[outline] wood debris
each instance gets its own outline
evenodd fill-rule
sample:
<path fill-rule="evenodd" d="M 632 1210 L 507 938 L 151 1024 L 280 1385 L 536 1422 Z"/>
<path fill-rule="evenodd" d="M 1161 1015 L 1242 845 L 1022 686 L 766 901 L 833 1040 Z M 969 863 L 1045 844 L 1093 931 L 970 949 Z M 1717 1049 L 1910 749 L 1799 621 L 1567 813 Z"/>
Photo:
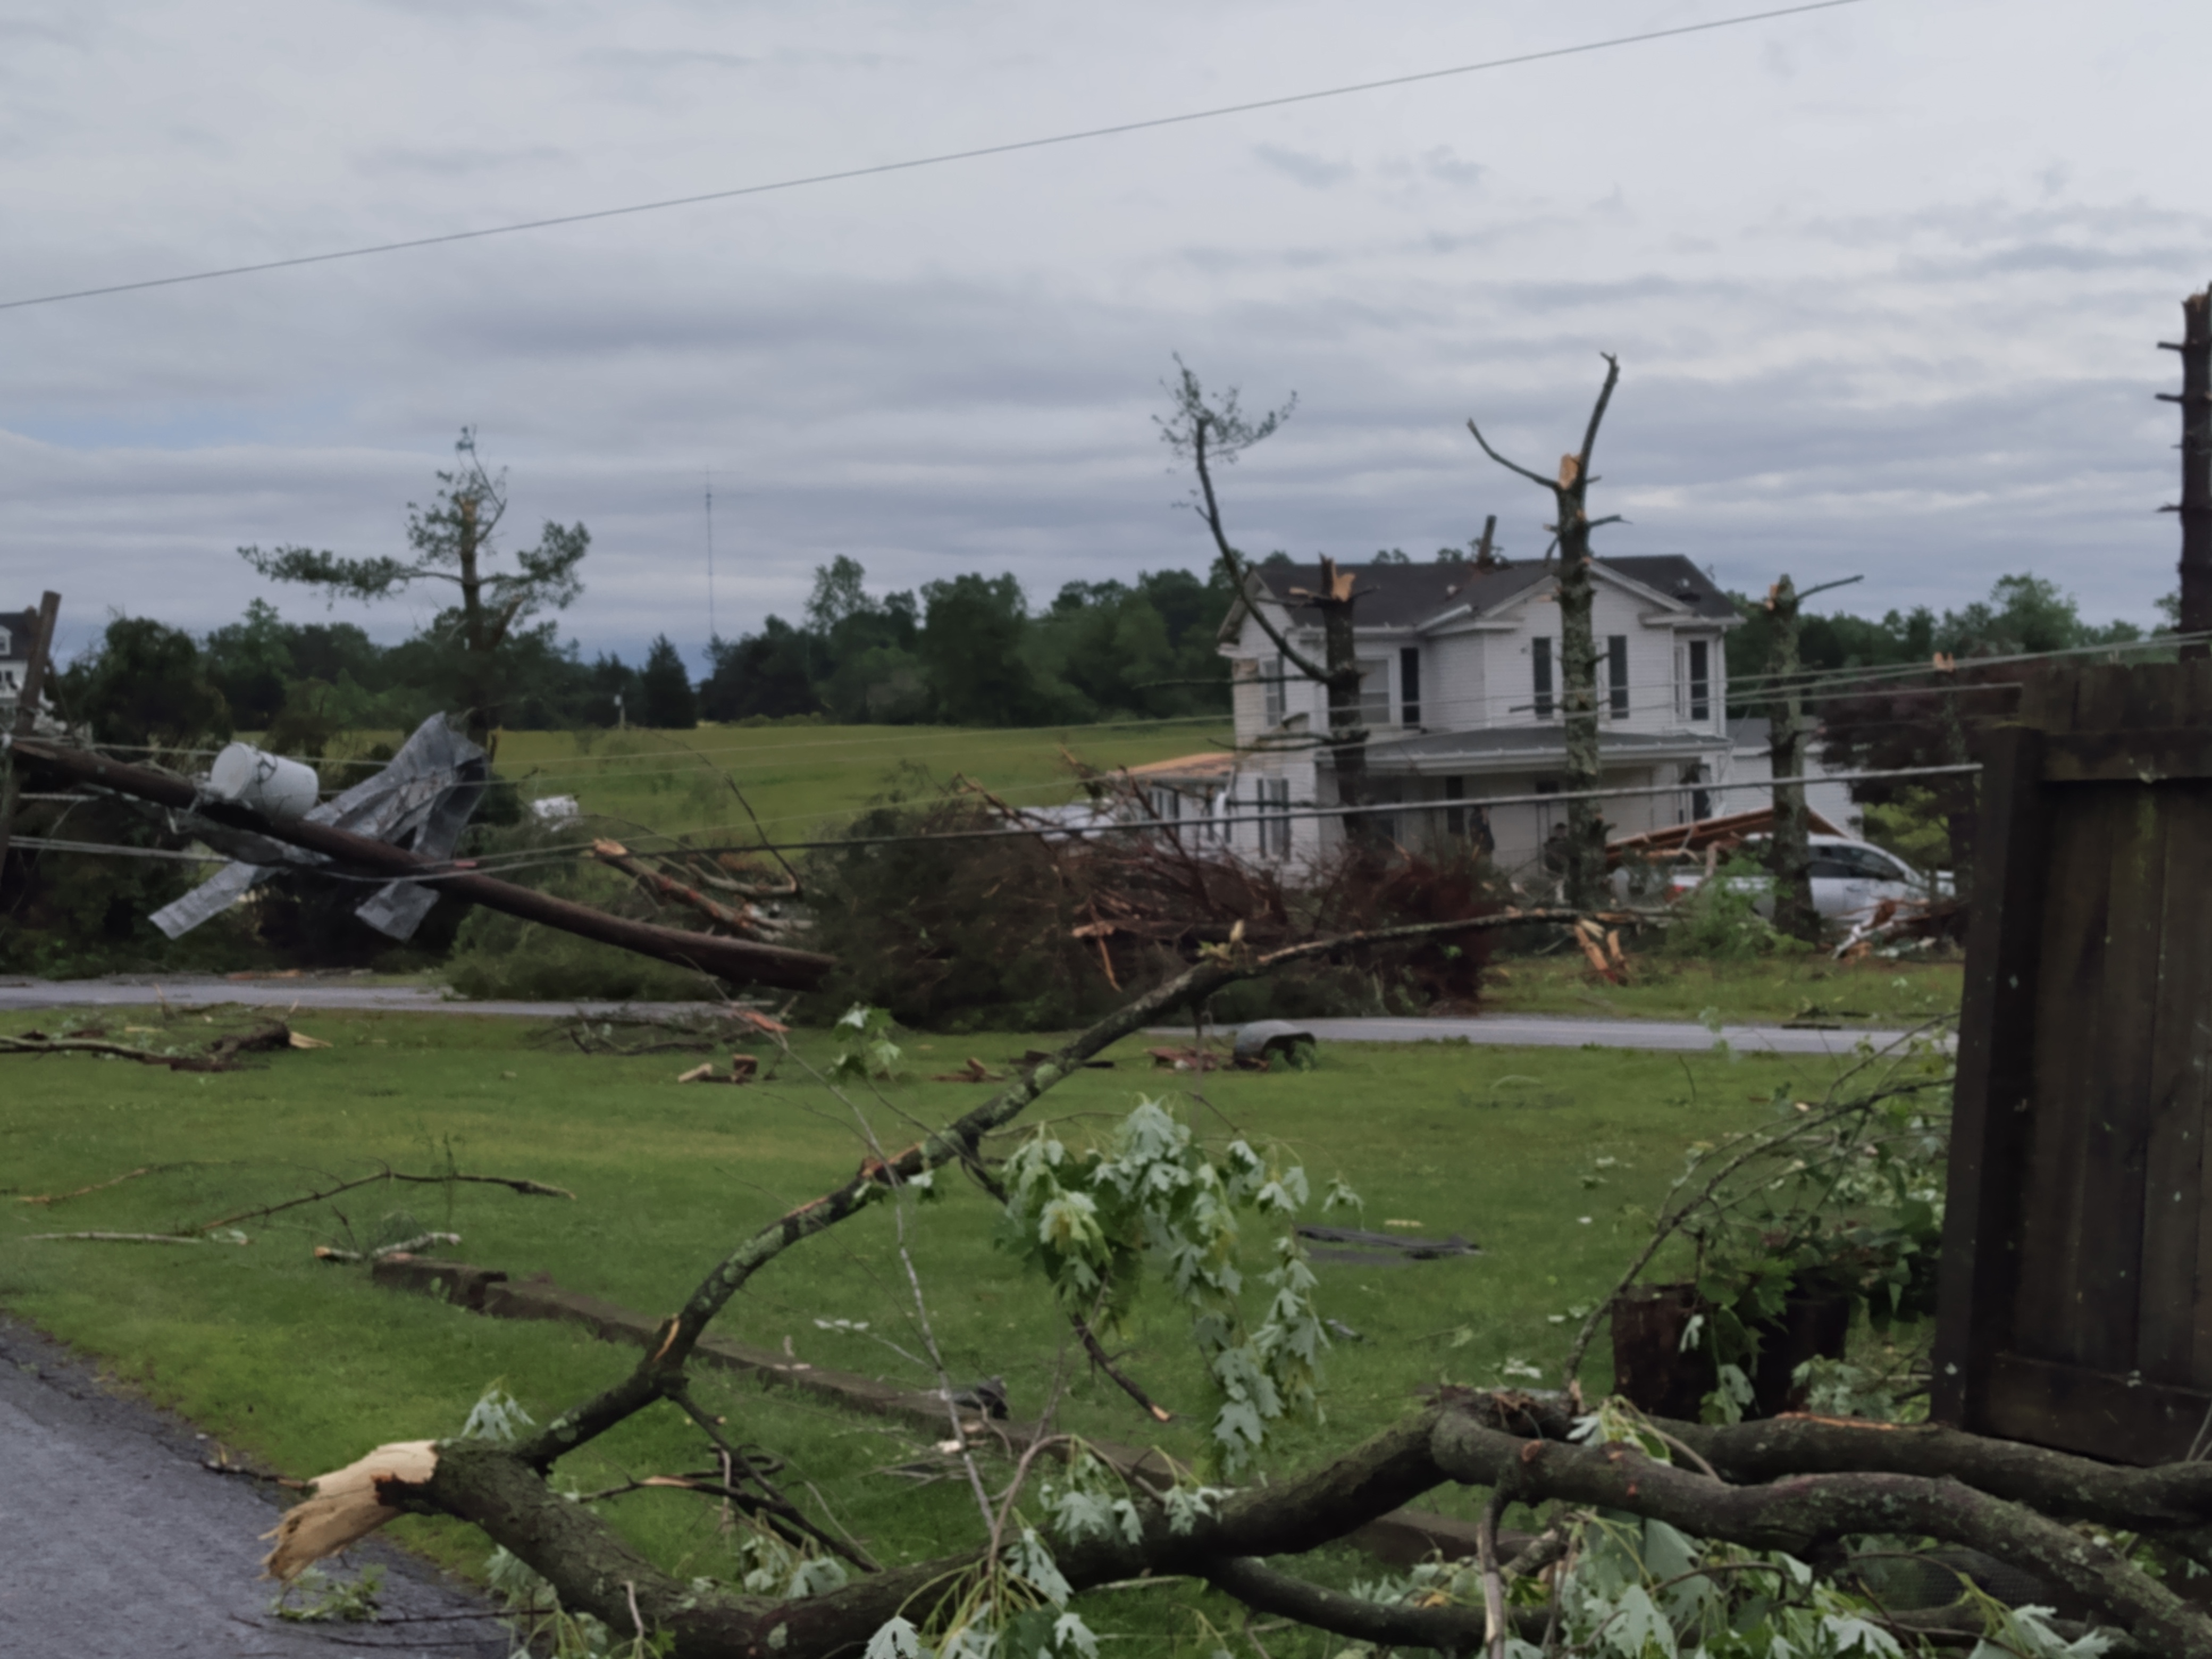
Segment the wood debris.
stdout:
<path fill-rule="evenodd" d="M 276 1528 L 261 1536 L 276 1540 L 264 1563 L 264 1577 L 289 1581 L 315 1562 L 341 1552 L 403 1512 L 398 1505 L 384 1502 L 384 1489 L 392 1485 L 422 1485 L 433 1478 L 439 1461 L 435 1442 L 428 1440 L 384 1444 L 355 1462 L 309 1482 L 310 1497 L 284 1513 Z"/>
<path fill-rule="evenodd" d="M 757 1056 L 744 1054 L 732 1054 L 730 1070 L 726 1074 L 717 1071 L 712 1062 L 702 1063 L 682 1073 L 676 1080 L 679 1083 L 713 1083 L 740 1085 L 755 1081 L 759 1064 Z"/>
<path fill-rule="evenodd" d="M 444 1231 L 427 1231 L 402 1242 L 377 1248 L 366 1252 L 327 1246 L 317 1246 L 313 1252 L 315 1260 L 337 1263 L 354 1263 L 406 1258 L 428 1247 L 434 1245 L 459 1245 L 463 1238 L 457 1233 Z"/>
<path fill-rule="evenodd" d="M 42 1233 L 25 1236 L 29 1240 L 105 1242 L 192 1245 L 211 1243 L 245 1244 L 249 1241 L 241 1234 L 214 1237 L 95 1231 L 81 1231 Z"/>
<path fill-rule="evenodd" d="M 1004 1081 L 1005 1074 L 990 1069 L 979 1058 L 969 1057 L 961 1070 L 951 1073 L 933 1075 L 930 1080 L 937 1082 L 963 1084 L 975 1084 Z"/>
<path fill-rule="evenodd" d="M 218 1035 L 202 1052 L 162 1051 L 106 1041 L 102 1027 L 90 1026 L 54 1034 L 34 1030 L 10 1036 L 0 1035 L 0 1054 L 33 1055 L 82 1053 L 111 1056 L 177 1071 L 206 1073 L 237 1070 L 239 1055 L 287 1049 L 314 1049 L 331 1047 L 328 1042 L 294 1031 L 285 1021 L 265 1021 L 244 1031 Z"/>

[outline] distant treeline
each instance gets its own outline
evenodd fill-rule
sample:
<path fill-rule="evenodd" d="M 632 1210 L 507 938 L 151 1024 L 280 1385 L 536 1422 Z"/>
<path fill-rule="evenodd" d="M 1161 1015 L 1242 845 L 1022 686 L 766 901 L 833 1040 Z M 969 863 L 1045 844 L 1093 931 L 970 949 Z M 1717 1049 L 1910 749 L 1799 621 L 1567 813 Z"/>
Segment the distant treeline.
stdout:
<path fill-rule="evenodd" d="M 1226 589 L 1183 570 L 1139 574 L 1133 581 L 1070 582 L 1042 610 L 1032 610 L 1013 577 L 963 574 L 910 592 L 871 596 L 861 565 L 844 556 L 817 570 L 814 591 L 796 625 L 771 615 L 759 631 L 711 644 L 708 673 L 696 684 L 665 634 L 636 665 L 560 641 L 551 621 L 517 633 L 498 649 L 499 723 L 521 730 L 636 726 L 682 730 L 699 723 L 815 715 L 842 722 L 1024 726 L 1227 712 L 1228 666 L 1215 653 L 1215 632 L 1227 609 Z M 266 600 L 252 600 L 243 619 L 198 637 L 149 618 L 120 617 L 60 676 L 55 690 L 68 719 L 88 722 L 104 742 L 174 748 L 253 731 L 285 752 L 318 754 L 343 731 L 406 728 L 462 696 L 456 650 L 434 629 L 386 647 L 349 622 L 289 622 Z"/>
<path fill-rule="evenodd" d="M 1816 671 L 1929 664 L 1938 653 L 1961 659 L 2069 650 L 2142 640 L 2148 630 L 2125 620 L 2099 625 L 2082 618 L 2075 599 L 2049 580 L 2027 573 L 1997 578 L 1988 599 L 1938 614 L 1925 605 L 1906 611 L 1889 610 L 1878 620 L 1841 611 L 1804 615 L 1801 622 L 1800 653 L 1803 668 Z M 1748 684 L 1768 672 L 1773 647 L 1772 621 L 1762 595 L 1730 594 L 1747 622 L 1725 637 L 1729 679 Z M 2178 597 L 2159 602 L 2166 628 L 2175 625 Z M 1818 572 L 1799 572 L 1793 577 L 1801 591 L 1825 580 Z"/>
<path fill-rule="evenodd" d="M 497 650 L 498 723 L 519 729 L 566 730 L 628 724 L 680 730 L 699 723 L 816 716 L 843 723 L 1036 726 L 1227 713 L 1230 678 L 1215 641 L 1230 597 L 1222 581 L 1175 569 L 1139 574 L 1133 581 L 1070 582 L 1042 609 L 1032 609 L 1014 578 L 966 574 L 912 591 L 871 595 L 860 563 L 842 556 L 817 570 L 814 587 L 797 623 L 771 615 L 758 631 L 711 644 L 708 673 L 696 682 L 665 634 L 636 665 L 561 641 L 550 619 L 514 633 Z M 199 637 L 149 618 L 120 617 L 60 676 L 55 690 L 68 719 L 88 722 L 104 742 L 176 748 L 252 731 L 284 752 L 318 754 L 342 732 L 404 729 L 465 700 L 459 653 L 435 624 L 397 645 L 381 646 L 349 622 L 288 622 L 268 601 L 254 599 L 242 619 Z M 1841 670 L 2067 649 L 2143 638 L 2133 623 L 2090 623 L 2056 584 L 2024 574 L 1999 578 L 1988 599 L 1939 614 L 1925 607 L 1872 619 L 1838 611 L 1804 617 L 1800 649 L 1807 670 Z M 1772 639 L 1761 595 L 1737 595 L 1746 623 L 1726 637 L 1727 660 L 1739 713 L 1759 713 Z"/>

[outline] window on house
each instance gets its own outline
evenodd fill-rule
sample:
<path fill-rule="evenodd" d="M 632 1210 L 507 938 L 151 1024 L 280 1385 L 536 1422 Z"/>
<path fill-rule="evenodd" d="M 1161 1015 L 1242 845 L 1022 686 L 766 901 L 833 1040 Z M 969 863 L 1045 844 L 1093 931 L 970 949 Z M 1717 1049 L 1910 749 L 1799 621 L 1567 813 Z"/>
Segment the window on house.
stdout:
<path fill-rule="evenodd" d="M 1553 647 L 1550 638 L 1540 636 L 1531 641 L 1534 702 L 1534 712 L 1538 719 L 1550 719 L 1554 712 Z"/>
<path fill-rule="evenodd" d="M 1263 812 L 1261 828 L 1262 853 L 1287 857 L 1291 849 L 1291 826 L 1289 817 L 1289 783 L 1287 779 L 1263 779 L 1259 781 L 1259 797 Z"/>
<path fill-rule="evenodd" d="M 1387 661 L 1361 662 L 1361 684 L 1358 714 L 1361 725 L 1370 729 L 1386 726 L 1391 723 L 1392 702 L 1389 682 L 1389 665 Z"/>
<path fill-rule="evenodd" d="M 1465 836 L 1467 827 L 1467 814 L 1464 806 L 1454 805 L 1447 807 L 1445 814 L 1445 830 L 1448 836 L 1456 838 Z M 1464 799 L 1464 778 L 1457 776 L 1447 776 L 1442 780 L 1441 793 L 1445 801 L 1455 803 Z"/>
<path fill-rule="evenodd" d="M 1709 792 L 1702 788 L 1692 788 L 1688 798 L 1689 821 L 1699 821 L 1711 816 L 1711 797 Z M 1680 781 L 1686 785 L 1699 785 L 1707 781 L 1704 763 L 1693 762 L 1684 766 Z"/>
<path fill-rule="evenodd" d="M 1705 640 L 1686 641 L 1681 654 L 1681 711 L 1692 723 L 1710 720 L 1711 714 L 1711 644 Z"/>
<path fill-rule="evenodd" d="M 1285 717 L 1284 659 L 1279 656 L 1261 659 L 1260 670 L 1263 683 L 1263 722 L 1270 729 L 1280 726 Z"/>
<path fill-rule="evenodd" d="M 1401 647 L 1399 651 L 1401 724 L 1409 727 L 1420 726 L 1422 720 L 1422 691 L 1420 678 L 1420 654 L 1418 647 Z"/>
<path fill-rule="evenodd" d="M 1631 709 L 1628 669 L 1628 637 L 1624 635 L 1607 636 L 1607 682 L 1610 712 L 1613 719 L 1621 720 L 1628 718 Z"/>

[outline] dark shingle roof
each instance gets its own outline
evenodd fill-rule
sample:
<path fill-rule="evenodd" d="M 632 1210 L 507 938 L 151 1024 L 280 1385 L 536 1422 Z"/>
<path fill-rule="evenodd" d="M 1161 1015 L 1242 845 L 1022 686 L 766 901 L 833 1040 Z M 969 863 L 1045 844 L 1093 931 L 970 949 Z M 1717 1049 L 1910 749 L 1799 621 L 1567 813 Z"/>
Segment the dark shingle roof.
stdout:
<path fill-rule="evenodd" d="M 1412 629 L 1465 605 L 1479 614 L 1501 608 L 1548 577 L 1541 563 L 1528 560 L 1483 572 L 1470 563 L 1382 563 L 1339 567 L 1358 571 L 1359 599 L 1356 619 L 1361 628 Z M 1713 620 L 1734 620 L 1738 615 L 1729 600 L 1688 557 L 1678 554 L 1600 558 L 1598 565 L 1686 605 L 1693 615 Z M 1286 604 L 1291 588 L 1318 589 L 1321 580 L 1318 562 L 1257 567 L 1259 575 L 1274 598 Z"/>
<path fill-rule="evenodd" d="M 8 635 L 8 647 L 0 654 L 12 659 L 27 657 L 31 642 L 35 638 L 40 614 L 36 609 L 19 612 L 0 611 L 0 630 Z"/>

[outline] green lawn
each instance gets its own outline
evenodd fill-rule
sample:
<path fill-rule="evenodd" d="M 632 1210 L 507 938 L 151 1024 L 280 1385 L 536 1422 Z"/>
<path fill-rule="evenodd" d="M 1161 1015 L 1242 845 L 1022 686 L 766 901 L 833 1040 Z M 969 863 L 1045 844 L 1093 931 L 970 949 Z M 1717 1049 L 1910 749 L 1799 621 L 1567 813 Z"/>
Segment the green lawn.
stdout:
<path fill-rule="evenodd" d="M 1502 959 L 1486 974 L 1482 1006 L 1486 1012 L 1696 1020 L 1712 1009 L 1727 1022 L 1807 1021 L 1853 1026 L 1905 1027 L 1957 1012 L 1963 965 L 1957 962 L 1835 962 L 1824 954 L 1730 962 L 1679 960 L 1659 955 L 1634 955 L 1629 984 L 1615 986 L 1599 978 L 1578 953 Z"/>
<path fill-rule="evenodd" d="M 821 1088 L 787 1075 L 744 1091 L 677 1085 L 690 1055 L 590 1059 L 495 1018 L 362 1015 L 300 1017 L 331 1048 L 276 1054 L 263 1069 L 207 1077 L 94 1059 L 0 1059 L 0 1305 L 87 1351 L 230 1446 L 297 1477 L 338 1466 L 382 1441 L 453 1433 L 486 1383 L 502 1377 L 540 1419 L 622 1373 L 634 1356 L 563 1328 L 499 1322 L 369 1285 L 362 1270 L 315 1263 L 313 1244 L 448 1225 L 466 1241 L 452 1254 L 656 1311 L 672 1309 L 728 1243 L 849 1173 L 860 1152 L 848 1111 Z M 1638 1236 L 1626 1207 L 1656 1201 L 1692 1142 L 1762 1121 L 1778 1090 L 1802 1097 L 1821 1089 L 1831 1061 L 1425 1045 L 1331 1045 L 1313 1073 L 1205 1077 L 1155 1072 L 1133 1039 L 1033 1109 L 1073 1137 L 1104 1130 L 1144 1092 L 1164 1096 L 1208 1137 L 1228 1123 L 1303 1160 L 1320 1188 L 1341 1175 L 1364 1194 L 1369 1226 L 1396 1219 L 1477 1240 L 1480 1256 L 1389 1267 L 1322 1266 L 1323 1311 L 1360 1333 L 1329 1358 L 1328 1424 L 1290 1436 L 1291 1456 L 1346 1444 L 1408 1408 L 1425 1383 L 1495 1383 L 1514 1360 L 1556 1379 L 1574 1308 L 1601 1295 Z M 931 1387 L 934 1380 L 895 1350 L 920 1351 L 887 1209 L 876 1208 L 775 1263 L 724 1316 L 726 1333 L 817 1363 Z M 925 1555 L 969 1534 L 964 1491 L 872 1473 L 918 1455 L 920 1435 L 710 1376 L 702 1387 L 739 1435 L 781 1450 L 881 1555 Z M 1036 1280 L 1022 1279 L 989 1242 L 994 1206 L 958 1177 L 910 1223 L 932 1319 L 957 1378 L 1005 1375 L 1018 1413 L 1042 1406 L 1066 1338 Z M 526 1176 L 574 1190 L 573 1203 L 481 1188 L 371 1188 L 244 1225 L 246 1249 L 29 1241 L 33 1231 L 179 1229 L 375 1168 L 437 1169 L 449 1154 L 463 1171 Z M 1182 1453 L 1206 1401 L 1185 1327 L 1148 1304 L 1127 1340 L 1128 1367 L 1185 1419 L 1151 1437 Z M 645 1492 L 612 1505 L 624 1528 L 664 1560 L 711 1572 L 726 1561 L 706 1506 L 677 1493 Z M 699 1461 L 673 1412 L 636 1419 L 562 1468 L 586 1488 Z M 1154 1651 L 1205 1652 L 1195 1620 L 1220 1604 L 1181 1591 L 1115 1598 L 1101 1625 L 1155 1632 Z M 1062 1419 L 1076 1431 L 1143 1442 L 1149 1425 L 1120 1393 L 1073 1365 Z M 1031 1037 L 911 1040 L 917 1073 L 1011 1059 Z M 976 1103 L 978 1088 L 918 1081 L 890 1091 L 897 1109 L 938 1121 Z M 457 1525 L 408 1521 L 406 1540 L 459 1565 L 481 1564 L 482 1540 Z M 165 1164 L 179 1165 L 52 1206 L 20 1201 Z M 872 1107 L 887 1141 L 913 1129 Z M 110 1030 L 158 1018 L 102 1012 Z"/>
<path fill-rule="evenodd" d="M 504 732 L 500 735 L 496 766 L 529 796 L 574 795 L 585 810 L 673 834 L 719 828 L 738 831 L 750 827 L 722 773 L 736 782 L 770 834 L 789 840 L 817 831 L 896 785 L 904 769 L 920 767 L 940 782 L 961 773 L 1018 805 L 1045 805 L 1067 800 L 1076 792 L 1062 750 L 1099 769 L 1138 764 L 1218 747 L 1230 729 L 1225 717 L 1036 730 L 871 726 L 705 726 L 685 732 Z"/>

